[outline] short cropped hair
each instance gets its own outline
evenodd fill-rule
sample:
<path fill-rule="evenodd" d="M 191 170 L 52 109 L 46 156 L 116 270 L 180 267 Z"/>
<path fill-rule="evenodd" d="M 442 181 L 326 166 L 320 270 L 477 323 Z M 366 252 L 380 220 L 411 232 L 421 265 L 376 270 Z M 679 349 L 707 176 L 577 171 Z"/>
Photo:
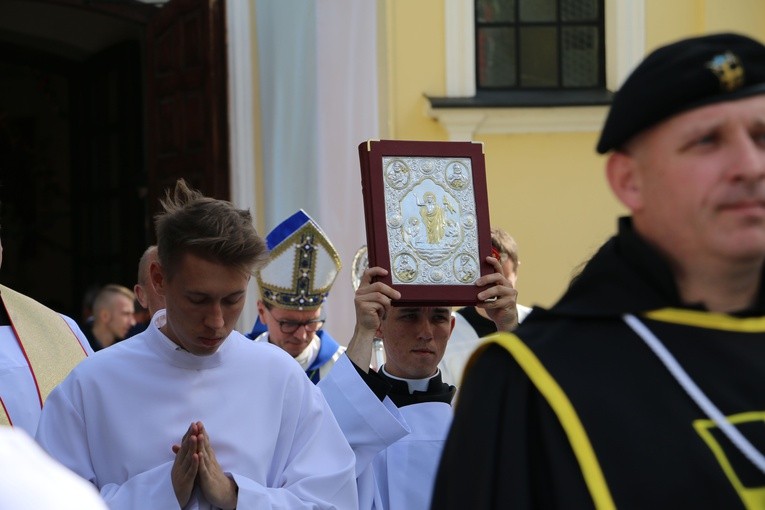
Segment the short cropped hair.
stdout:
<path fill-rule="evenodd" d="M 164 211 L 155 216 L 155 225 L 158 241 L 158 257 L 168 280 L 174 276 L 184 255 L 190 253 L 208 261 L 230 266 L 251 274 L 265 263 L 269 254 L 264 238 L 259 236 L 253 224 L 250 211 L 237 209 L 230 202 L 204 196 L 201 192 L 191 189 L 183 179 L 178 179 L 173 190 L 167 190 L 165 197 L 161 202 Z"/>
<path fill-rule="evenodd" d="M 139 260 L 137 278 L 136 282 L 140 285 L 145 286 L 149 284 L 150 275 L 149 271 L 149 267 L 152 260 L 157 257 L 157 245 L 150 245 L 144 252 Z"/>
<path fill-rule="evenodd" d="M 504 230 L 499 228 L 491 228 L 491 240 L 493 247 L 500 253 L 500 263 L 504 262 L 508 257 L 513 261 L 513 268 L 514 272 L 517 272 L 519 263 L 518 250 L 516 242 L 510 234 Z"/>
<path fill-rule="evenodd" d="M 127 298 L 132 302 L 135 301 L 135 295 L 129 288 L 116 284 L 108 284 L 101 288 L 96 295 L 93 304 L 93 311 L 95 316 L 101 309 L 110 308 L 114 296 L 121 295 Z"/>

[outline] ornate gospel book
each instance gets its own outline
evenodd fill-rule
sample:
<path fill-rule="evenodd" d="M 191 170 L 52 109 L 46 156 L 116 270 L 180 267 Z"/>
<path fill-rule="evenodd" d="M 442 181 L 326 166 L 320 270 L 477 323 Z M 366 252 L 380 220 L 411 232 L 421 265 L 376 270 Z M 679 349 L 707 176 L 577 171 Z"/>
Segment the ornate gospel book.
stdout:
<path fill-rule="evenodd" d="M 400 292 L 402 297 L 394 305 L 441 306 L 473 305 L 478 302 L 476 296 L 484 287 L 475 286 L 476 279 L 494 269 L 484 259 L 491 254 L 491 245 L 483 145 L 473 142 L 370 140 L 359 145 L 359 150 L 369 266 L 383 266 L 389 273 L 383 281 Z"/>

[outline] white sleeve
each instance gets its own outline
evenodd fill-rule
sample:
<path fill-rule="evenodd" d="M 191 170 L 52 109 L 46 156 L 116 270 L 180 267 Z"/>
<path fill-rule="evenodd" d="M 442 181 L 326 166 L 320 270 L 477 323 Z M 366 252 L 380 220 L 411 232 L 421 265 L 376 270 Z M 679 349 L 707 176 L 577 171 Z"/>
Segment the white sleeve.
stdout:
<path fill-rule="evenodd" d="M 275 438 L 269 459 L 248 459 L 244 452 L 237 468 L 227 470 L 239 487 L 237 508 L 292 509 L 357 509 L 358 499 L 355 478 L 355 458 L 322 394 L 290 357 L 288 361 L 294 373 L 283 386 L 280 401 L 285 402 L 279 418 L 262 422 L 276 425 L 269 436 Z M 171 479 L 172 461 L 161 461 L 119 483 L 97 478 L 105 469 L 96 462 L 109 462 L 109 445 L 105 444 L 99 429 L 110 425 L 102 423 L 96 418 L 85 420 L 83 411 L 87 390 L 78 378 L 76 371 L 51 393 L 42 412 L 37 432 L 38 442 L 55 458 L 100 489 L 101 494 L 111 510 L 123 510 L 141 508 L 178 508 Z M 187 508 L 196 508 L 206 500 L 196 488 Z M 257 431 L 252 430 L 251 435 L 239 434 L 258 442 Z M 130 423 L 116 423 L 126 432 L 130 432 Z M 262 469 L 251 464 L 263 461 Z M 240 429 L 245 425 L 238 423 L 231 426 Z M 126 465 L 147 464 L 126 462 Z"/>
<path fill-rule="evenodd" d="M 90 446 L 86 433 L 87 429 L 78 408 L 70 397 L 67 390 L 74 385 L 71 376 L 51 392 L 42 411 L 36 435 L 37 442 L 53 457 L 82 478 L 89 481 L 97 488 L 100 484 L 91 461 Z M 130 478 L 122 484 L 106 484 L 100 488 L 100 493 L 110 510 L 128 510 L 138 508 L 174 508 L 178 506 L 170 476 L 172 461 Z M 98 448 L 108 448 L 108 445 L 97 445 Z"/>
<path fill-rule="evenodd" d="M 344 355 L 337 362 L 326 378 L 321 380 L 318 386 L 322 391 L 344 434 L 356 456 L 356 471 L 357 477 L 370 465 L 375 456 L 410 432 L 405 420 L 388 396 L 381 402 L 359 375 L 349 358 Z"/>
<path fill-rule="evenodd" d="M 300 370 L 300 383 L 306 391 L 298 392 L 292 396 L 302 395 L 299 416 L 284 422 L 274 449 L 277 456 L 272 462 L 285 464 L 277 479 L 265 486 L 236 472 L 230 473 L 238 485 L 238 497 L 237 508 L 246 509 L 344 509 L 357 510 L 358 498 L 354 469 L 354 456 L 321 392 Z"/>
<path fill-rule="evenodd" d="M 94 353 L 86 337 L 77 323 L 72 319 L 66 315 L 60 314 L 63 319 L 67 322 L 71 329 L 78 339 L 83 348 L 88 356 L 90 356 Z"/>
<path fill-rule="evenodd" d="M 476 348 L 481 342 L 475 330 L 465 318 L 460 314 L 456 312 L 452 314 L 455 319 L 455 325 L 449 339 L 442 359 L 438 366 L 441 372 L 443 382 L 460 387 L 463 372 L 468 359 Z"/>
<path fill-rule="evenodd" d="M 0 427 L 0 508 L 12 508 L 18 510 L 36 510 L 44 508 L 54 508 L 62 510 L 108 510 L 93 486 L 74 474 L 50 457 L 22 430 L 8 427 Z M 44 491 L 40 486 L 42 479 L 44 483 Z"/>

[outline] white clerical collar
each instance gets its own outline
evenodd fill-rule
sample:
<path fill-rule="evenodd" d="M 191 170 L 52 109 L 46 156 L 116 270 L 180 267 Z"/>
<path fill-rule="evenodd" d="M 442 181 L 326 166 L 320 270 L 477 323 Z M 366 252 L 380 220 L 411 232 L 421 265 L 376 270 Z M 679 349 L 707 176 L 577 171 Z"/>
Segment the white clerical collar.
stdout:
<path fill-rule="evenodd" d="M 166 309 L 161 309 L 156 311 L 151 320 L 152 323 L 159 329 L 166 324 Z"/>
<path fill-rule="evenodd" d="M 385 370 L 385 365 L 383 365 L 382 370 L 385 375 L 393 379 L 406 382 L 408 386 L 409 393 L 412 394 L 416 391 L 425 392 L 428 388 L 430 380 L 435 377 L 440 373 L 440 369 L 437 369 L 436 373 L 432 376 L 422 379 L 408 379 L 399 377 L 392 375 Z"/>
<path fill-rule="evenodd" d="M 317 358 L 320 350 L 321 344 L 319 336 L 314 334 L 313 339 L 304 350 L 294 358 L 306 372 L 308 369 Z M 254 341 L 259 342 L 270 342 L 268 332 L 267 330 L 254 339 Z"/>
<path fill-rule="evenodd" d="M 159 354 L 171 363 L 171 364 L 180 368 L 198 370 L 208 369 L 220 366 L 223 361 L 224 353 L 227 349 L 231 335 L 220 345 L 217 351 L 209 355 L 204 356 L 194 355 L 178 345 L 163 333 L 160 328 L 167 323 L 165 310 L 159 310 L 154 314 L 150 327 L 144 332 L 149 338 L 148 344 Z"/>
<path fill-rule="evenodd" d="M 318 336 L 314 334 L 313 339 L 303 351 L 294 358 L 301 366 L 306 371 L 316 359 L 318 356 L 320 348 L 320 340 Z"/>

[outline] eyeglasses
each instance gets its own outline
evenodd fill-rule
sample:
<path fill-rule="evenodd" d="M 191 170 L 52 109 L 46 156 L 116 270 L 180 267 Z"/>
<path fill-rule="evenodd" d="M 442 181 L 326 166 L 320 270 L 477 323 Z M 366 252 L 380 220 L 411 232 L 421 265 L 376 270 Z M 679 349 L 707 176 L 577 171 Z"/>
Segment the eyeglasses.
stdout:
<path fill-rule="evenodd" d="M 270 310 L 266 309 L 271 316 L 276 320 L 279 325 L 281 333 L 290 334 L 294 333 L 301 327 L 305 328 L 306 332 L 312 333 L 318 331 L 323 325 L 326 319 L 322 318 L 309 320 L 310 321 L 300 322 L 276 319 L 273 315 Z"/>

